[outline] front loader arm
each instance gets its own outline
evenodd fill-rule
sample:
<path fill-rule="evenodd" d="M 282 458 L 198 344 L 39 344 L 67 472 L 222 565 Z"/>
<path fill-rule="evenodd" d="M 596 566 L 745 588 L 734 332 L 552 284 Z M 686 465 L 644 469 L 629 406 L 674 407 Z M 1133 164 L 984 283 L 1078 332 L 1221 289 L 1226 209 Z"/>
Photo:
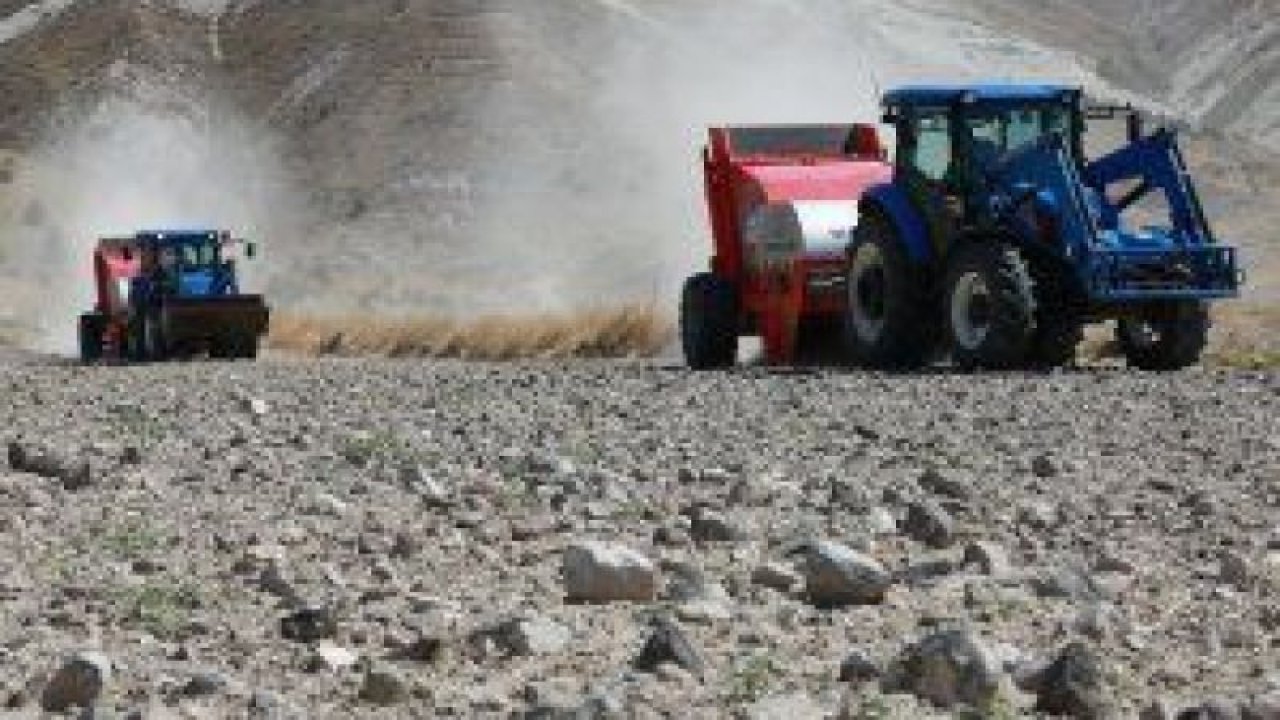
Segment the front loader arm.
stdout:
<path fill-rule="evenodd" d="M 1087 165 L 1084 173 L 1086 182 L 1096 190 L 1110 211 L 1117 216 L 1152 191 L 1163 191 L 1169 207 L 1171 224 L 1176 236 L 1184 242 L 1199 245 L 1212 244 L 1214 240 L 1198 196 L 1176 140 L 1175 133 L 1167 129 L 1161 129 L 1151 136 L 1139 139 Z M 1107 189 L 1115 184 L 1138 179 L 1139 185 L 1117 201 L 1112 202 L 1107 195 Z"/>

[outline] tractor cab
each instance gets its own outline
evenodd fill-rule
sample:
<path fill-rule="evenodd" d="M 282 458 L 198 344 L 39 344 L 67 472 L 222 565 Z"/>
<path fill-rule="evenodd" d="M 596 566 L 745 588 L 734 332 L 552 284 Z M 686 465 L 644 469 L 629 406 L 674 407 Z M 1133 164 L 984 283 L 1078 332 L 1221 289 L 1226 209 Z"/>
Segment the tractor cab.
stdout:
<path fill-rule="evenodd" d="M 913 190 L 912 204 L 932 220 L 931 235 L 946 234 L 948 227 L 975 221 L 986 209 L 980 201 L 992 189 L 992 177 L 1001 164 L 1021 151 L 1046 144 L 1059 144 L 1078 164 L 1083 162 L 1081 92 L 1078 88 L 1034 85 L 1026 86 L 911 87 L 890 91 L 884 98 L 886 121 L 896 127 L 898 142 L 895 172 Z M 943 238 L 933 237 L 935 246 L 944 245 Z"/>
<path fill-rule="evenodd" d="M 238 292 L 234 261 L 224 257 L 224 249 L 231 239 L 224 233 L 200 231 L 185 232 L 141 232 L 136 237 L 136 245 L 140 258 L 141 271 L 135 279 L 135 291 L 157 294 L 161 297 L 188 298 L 217 297 Z M 252 245 L 247 247 L 247 254 L 252 255 Z"/>

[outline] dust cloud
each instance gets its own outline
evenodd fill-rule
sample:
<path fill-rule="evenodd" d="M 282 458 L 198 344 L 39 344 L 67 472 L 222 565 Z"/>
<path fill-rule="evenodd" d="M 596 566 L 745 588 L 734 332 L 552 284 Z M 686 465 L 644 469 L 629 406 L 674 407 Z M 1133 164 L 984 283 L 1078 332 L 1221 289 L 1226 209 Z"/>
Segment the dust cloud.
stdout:
<path fill-rule="evenodd" d="M 684 277 L 705 266 L 712 249 L 705 214 L 700 153 L 709 124 L 844 122 L 875 119 L 875 84 L 858 45 L 786 5 L 760 2 L 630 2 L 599 0 L 598 21 L 575 29 L 542 4 L 521 10 L 526 25 L 545 34 L 540 43 L 561 47 L 570 69 L 515 63 L 518 75 L 508 91 L 494 95 L 479 120 L 523 129 L 516 141 L 479 160 L 503 189 L 477 214 L 491 251 L 516 259 L 537 278 L 525 285 L 526 301 L 550 309 L 605 301 L 648 302 L 673 310 Z"/>
<path fill-rule="evenodd" d="M 300 210 L 287 175 L 277 161 L 274 145 L 264 131 L 206 97 L 173 97 L 168 85 L 134 77 L 126 86 L 85 107 L 63 108 L 44 134 L 44 139 L 22 159 L 14 179 L 16 216 L 3 233 L 6 238 L 5 275 L 17 279 L 18 307 L 12 311 L 32 349 L 63 353 L 74 351 L 76 317 L 93 306 L 92 252 L 99 236 L 130 235 L 141 229 L 217 228 L 252 240 L 287 235 L 296 227 Z M 252 261 L 241 261 L 245 286 L 259 287 L 270 270 Z"/>

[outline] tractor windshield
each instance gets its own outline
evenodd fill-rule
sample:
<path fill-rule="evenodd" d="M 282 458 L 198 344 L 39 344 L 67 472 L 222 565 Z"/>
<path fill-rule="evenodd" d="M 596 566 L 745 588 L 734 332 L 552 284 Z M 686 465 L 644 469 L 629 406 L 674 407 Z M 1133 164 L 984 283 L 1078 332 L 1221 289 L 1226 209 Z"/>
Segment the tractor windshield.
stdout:
<path fill-rule="evenodd" d="M 212 242 L 204 242 L 202 243 L 186 243 L 181 246 L 180 257 L 181 266 L 185 269 L 204 269 L 218 264 L 220 258 L 217 244 Z"/>
<path fill-rule="evenodd" d="M 979 166 L 987 166 L 1010 153 L 1034 144 L 1047 136 L 1056 134 L 1068 141 L 1068 147 L 1073 147 L 1073 108 L 1055 104 L 1039 106 L 1029 106 L 976 108 L 967 113 L 966 122 L 973 145 L 972 156 Z"/>

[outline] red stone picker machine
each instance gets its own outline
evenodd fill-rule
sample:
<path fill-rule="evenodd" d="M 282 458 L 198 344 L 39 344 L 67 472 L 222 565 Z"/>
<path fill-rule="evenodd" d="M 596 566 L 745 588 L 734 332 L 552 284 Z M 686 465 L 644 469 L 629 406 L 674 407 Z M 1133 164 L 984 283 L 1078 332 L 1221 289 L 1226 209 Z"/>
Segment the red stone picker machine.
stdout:
<path fill-rule="evenodd" d="M 819 126 L 713 127 L 704 156 L 707 198 L 714 242 L 711 270 L 691 277 L 685 285 L 681 306 L 681 336 L 687 360 L 695 370 L 733 365 L 741 335 L 759 335 L 762 341 L 764 358 L 768 364 L 784 364 L 828 349 L 833 337 L 838 339 L 844 310 L 846 251 L 858 219 L 859 199 L 866 189 L 889 181 L 894 173 L 873 125 Z"/>

